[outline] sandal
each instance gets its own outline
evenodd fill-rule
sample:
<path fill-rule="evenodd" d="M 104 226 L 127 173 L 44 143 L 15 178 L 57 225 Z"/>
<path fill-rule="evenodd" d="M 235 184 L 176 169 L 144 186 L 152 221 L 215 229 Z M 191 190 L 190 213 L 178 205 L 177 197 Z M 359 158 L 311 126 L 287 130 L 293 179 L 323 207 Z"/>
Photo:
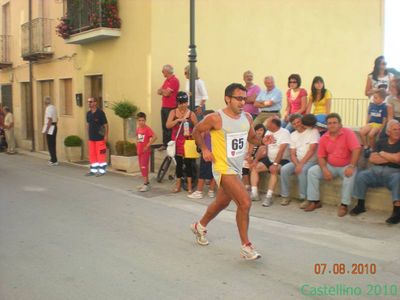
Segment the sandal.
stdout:
<path fill-rule="evenodd" d="M 172 189 L 172 193 L 178 193 L 182 190 L 179 188 L 173 187 L 175 188 Z"/>

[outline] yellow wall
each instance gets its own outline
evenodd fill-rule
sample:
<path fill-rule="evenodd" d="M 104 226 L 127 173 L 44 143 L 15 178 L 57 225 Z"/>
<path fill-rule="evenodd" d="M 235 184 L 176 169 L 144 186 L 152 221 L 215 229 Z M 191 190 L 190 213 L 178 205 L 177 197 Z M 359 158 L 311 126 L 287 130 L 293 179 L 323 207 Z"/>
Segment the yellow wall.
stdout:
<path fill-rule="evenodd" d="M 200 77 L 205 80 L 210 99 L 206 107 L 214 109 L 222 107 L 224 87 L 231 82 L 241 82 L 243 71 L 250 69 L 255 73 L 255 82 L 263 87 L 263 76 L 274 75 L 278 87 L 286 91 L 288 74 L 299 73 L 303 80 L 303 87 L 309 90 L 312 79 L 315 75 L 323 76 L 327 86 L 336 98 L 362 98 L 367 74 L 371 71 L 375 57 L 383 52 L 383 0 L 248 0 L 196 0 L 196 42 Z M 162 66 L 168 63 L 174 66 L 183 90 L 185 82 L 183 71 L 186 64 L 189 40 L 189 0 L 120 0 L 119 5 L 122 22 L 121 37 L 83 45 L 68 45 L 53 33 L 54 56 L 52 60 L 34 66 L 34 102 L 37 103 L 36 80 L 55 79 L 55 104 L 59 104 L 59 78 L 73 78 L 73 94 L 84 93 L 84 102 L 88 96 L 85 76 L 97 74 L 103 76 L 103 99 L 109 105 L 105 109 L 110 125 L 110 138 L 112 143 L 122 138 L 122 121 L 114 115 L 110 107 L 111 102 L 127 99 L 149 115 L 149 123 L 161 137 L 160 110 L 161 97 L 155 93 L 164 80 L 161 71 Z M 0 84 L 9 83 L 12 78 L 17 134 L 21 116 L 19 112 L 20 83 L 28 80 L 27 63 L 21 60 L 20 25 L 28 20 L 28 1 L 11 1 L 12 34 L 15 41 L 13 45 L 13 70 L 0 70 Z M 85 121 L 86 101 L 82 108 L 74 105 L 73 117 L 60 117 L 58 147 L 62 150 L 62 140 L 66 135 L 77 134 L 86 139 Z M 63 13 L 62 1 L 46 1 L 55 26 Z M 43 121 L 36 116 L 35 125 L 38 135 Z M 38 0 L 34 4 L 34 18 L 37 17 Z M 1 5 L 8 1 L 0 0 Z M 60 60 L 64 55 L 69 58 Z"/>

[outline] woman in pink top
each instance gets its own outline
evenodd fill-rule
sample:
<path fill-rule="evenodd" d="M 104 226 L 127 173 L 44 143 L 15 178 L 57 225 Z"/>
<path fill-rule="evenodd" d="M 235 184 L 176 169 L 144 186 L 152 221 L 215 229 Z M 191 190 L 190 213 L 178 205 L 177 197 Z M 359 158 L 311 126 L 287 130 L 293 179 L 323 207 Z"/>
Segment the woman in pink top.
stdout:
<path fill-rule="evenodd" d="M 286 94 L 287 98 L 287 104 L 282 125 L 282 126 L 290 131 L 294 131 L 290 124 L 289 119 L 290 115 L 295 114 L 302 114 L 302 115 L 306 113 L 307 105 L 307 91 L 301 87 L 301 79 L 300 75 L 296 74 L 291 74 L 288 79 L 288 86 L 289 88 Z"/>

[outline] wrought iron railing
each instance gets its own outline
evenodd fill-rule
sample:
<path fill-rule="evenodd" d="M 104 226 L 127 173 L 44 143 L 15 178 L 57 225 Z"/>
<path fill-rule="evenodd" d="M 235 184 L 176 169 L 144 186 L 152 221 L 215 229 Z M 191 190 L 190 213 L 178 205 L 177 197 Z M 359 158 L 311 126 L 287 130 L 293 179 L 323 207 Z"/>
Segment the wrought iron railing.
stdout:
<path fill-rule="evenodd" d="M 11 36 L 7 35 L 0 35 L 0 63 L 3 64 L 11 64 L 10 49 L 10 42 Z"/>
<path fill-rule="evenodd" d="M 67 21 L 69 26 L 70 34 L 73 34 L 89 30 L 97 27 L 120 28 L 121 24 L 121 21 L 118 14 L 117 0 L 67 0 L 67 10 L 65 18 Z"/>
<path fill-rule="evenodd" d="M 37 18 L 29 22 L 23 24 L 21 29 L 22 29 L 21 35 L 22 39 L 22 57 L 26 57 L 37 54 L 41 54 L 52 53 L 52 34 L 54 29 L 52 26 L 52 20 L 45 18 Z M 32 44 L 30 48 L 29 35 L 30 30 L 32 33 Z"/>
<path fill-rule="evenodd" d="M 341 116 L 342 120 L 344 126 L 353 127 L 359 127 L 365 124 L 367 116 L 368 107 L 370 100 L 366 98 L 362 99 L 363 98 L 332 98 L 331 107 L 331 112 L 336 112 Z"/>

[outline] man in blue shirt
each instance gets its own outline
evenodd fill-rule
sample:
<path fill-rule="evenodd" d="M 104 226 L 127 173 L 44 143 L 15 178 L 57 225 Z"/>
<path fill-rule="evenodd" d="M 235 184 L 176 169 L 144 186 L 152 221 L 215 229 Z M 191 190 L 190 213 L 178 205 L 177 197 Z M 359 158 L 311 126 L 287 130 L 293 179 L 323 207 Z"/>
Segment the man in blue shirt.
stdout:
<path fill-rule="evenodd" d="M 272 116 L 276 116 L 281 117 L 280 112 L 282 105 L 282 94 L 280 90 L 276 88 L 273 76 L 265 76 L 264 83 L 266 87 L 266 90 L 261 91 L 257 97 L 255 103 L 254 101 L 254 106 L 260 109 L 260 112 L 256 119 L 255 118 L 254 125 L 262 123 L 268 118 Z"/>

